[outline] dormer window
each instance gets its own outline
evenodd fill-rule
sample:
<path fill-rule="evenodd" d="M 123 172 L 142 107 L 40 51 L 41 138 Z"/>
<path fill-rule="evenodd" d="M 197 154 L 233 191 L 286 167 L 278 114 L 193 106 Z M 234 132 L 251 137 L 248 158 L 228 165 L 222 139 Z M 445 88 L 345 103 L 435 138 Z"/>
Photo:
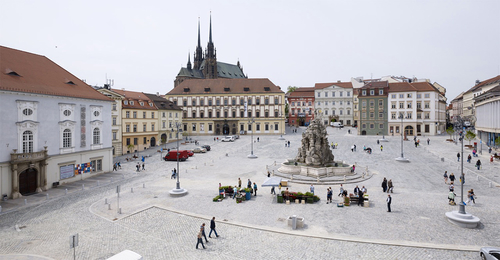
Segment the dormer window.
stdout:
<path fill-rule="evenodd" d="M 130 105 L 134 105 L 134 101 L 130 101 Z"/>
<path fill-rule="evenodd" d="M 153 103 L 149 103 L 150 107 L 154 106 L 153 105 Z M 163 106 L 166 104 L 162 103 L 162 107 Z"/>
<path fill-rule="evenodd" d="M 123 101 L 124 105 L 128 105 L 128 101 L 126 100 Z"/>
<path fill-rule="evenodd" d="M 71 85 L 76 85 L 73 81 L 69 80 L 65 80 L 67 81 L 64 83 Z"/>
<path fill-rule="evenodd" d="M 189 92 L 190 90 L 190 88 L 184 88 L 184 92 Z"/>
<path fill-rule="evenodd" d="M 139 102 L 139 103 L 142 107 L 144 104 L 143 102 Z"/>
<path fill-rule="evenodd" d="M 244 90 L 246 92 L 248 92 L 250 89 L 247 87 L 245 87 Z"/>
<path fill-rule="evenodd" d="M 227 87 L 223 89 L 225 90 L 223 91 L 229 92 L 230 90 L 231 89 Z"/>
<path fill-rule="evenodd" d="M 205 93 L 206 92 L 210 92 L 210 88 L 204 88 Z"/>
<path fill-rule="evenodd" d="M 265 92 L 266 91 L 270 91 L 270 88 L 268 87 L 264 87 Z"/>
<path fill-rule="evenodd" d="M 19 76 L 20 78 L 20 76 L 17 72 L 13 71 L 11 71 L 6 74 L 8 75 L 15 76 Z"/>

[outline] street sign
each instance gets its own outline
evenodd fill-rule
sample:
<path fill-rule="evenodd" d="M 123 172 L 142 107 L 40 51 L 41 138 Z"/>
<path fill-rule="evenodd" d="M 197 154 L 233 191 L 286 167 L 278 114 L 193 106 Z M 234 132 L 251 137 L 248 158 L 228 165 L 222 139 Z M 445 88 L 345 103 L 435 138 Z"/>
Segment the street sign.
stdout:
<path fill-rule="evenodd" d="M 78 245 L 78 233 L 74 235 L 71 235 L 70 238 L 70 249 L 73 248 L 77 247 Z"/>
<path fill-rule="evenodd" d="M 120 193 L 120 185 L 118 185 L 116 189 L 116 193 Z"/>

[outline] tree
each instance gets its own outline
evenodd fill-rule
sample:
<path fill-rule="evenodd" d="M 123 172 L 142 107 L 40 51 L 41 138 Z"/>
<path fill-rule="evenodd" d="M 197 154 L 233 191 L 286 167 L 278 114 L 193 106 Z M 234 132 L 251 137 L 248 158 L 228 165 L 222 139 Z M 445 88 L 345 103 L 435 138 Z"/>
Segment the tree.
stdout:
<path fill-rule="evenodd" d="M 127 148 L 131 154 L 132 153 L 133 153 L 135 146 L 136 145 L 130 144 L 128 146 L 127 144 Z"/>
<path fill-rule="evenodd" d="M 496 146 L 500 146 L 500 136 L 496 138 L 495 142 Z"/>
<path fill-rule="evenodd" d="M 475 140 L 476 134 L 470 130 L 468 130 L 465 135 L 465 140 L 469 141 L 469 146 L 471 142 L 474 138 Z"/>
<path fill-rule="evenodd" d="M 162 138 L 161 141 L 162 146 L 163 145 L 166 144 L 167 141 L 166 138 Z"/>
<path fill-rule="evenodd" d="M 452 139 L 452 136 L 454 133 L 455 132 L 453 126 L 449 126 L 446 130 L 447 134 L 451 135 L 450 136 L 450 139 Z"/>
<path fill-rule="evenodd" d="M 290 93 L 296 90 L 298 88 L 295 86 L 288 86 L 287 91 L 286 93 Z"/>

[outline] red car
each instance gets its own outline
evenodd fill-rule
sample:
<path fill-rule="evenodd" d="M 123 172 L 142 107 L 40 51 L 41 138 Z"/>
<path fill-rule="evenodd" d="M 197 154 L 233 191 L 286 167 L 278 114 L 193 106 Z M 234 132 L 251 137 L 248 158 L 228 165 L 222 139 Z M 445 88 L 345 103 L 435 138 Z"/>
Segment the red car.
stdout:
<path fill-rule="evenodd" d="M 164 160 L 167 161 L 177 161 L 177 150 L 171 150 L 165 155 Z M 179 153 L 179 161 L 184 161 L 189 158 L 189 155 L 187 150 L 180 150 Z"/>

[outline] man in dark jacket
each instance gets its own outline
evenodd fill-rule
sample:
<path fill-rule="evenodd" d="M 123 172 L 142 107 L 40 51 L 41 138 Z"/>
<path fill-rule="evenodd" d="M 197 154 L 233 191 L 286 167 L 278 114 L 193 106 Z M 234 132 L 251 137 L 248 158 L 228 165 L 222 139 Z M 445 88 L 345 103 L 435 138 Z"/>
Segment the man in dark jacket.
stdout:
<path fill-rule="evenodd" d="M 216 237 L 220 237 L 219 236 L 216 231 L 215 228 L 216 226 L 215 221 L 215 217 L 213 217 L 212 221 L 211 219 L 210 227 L 211 231 L 210 229 L 209 237 L 211 238 L 212 231 L 213 232 L 214 232 L 216 236 Z"/>

